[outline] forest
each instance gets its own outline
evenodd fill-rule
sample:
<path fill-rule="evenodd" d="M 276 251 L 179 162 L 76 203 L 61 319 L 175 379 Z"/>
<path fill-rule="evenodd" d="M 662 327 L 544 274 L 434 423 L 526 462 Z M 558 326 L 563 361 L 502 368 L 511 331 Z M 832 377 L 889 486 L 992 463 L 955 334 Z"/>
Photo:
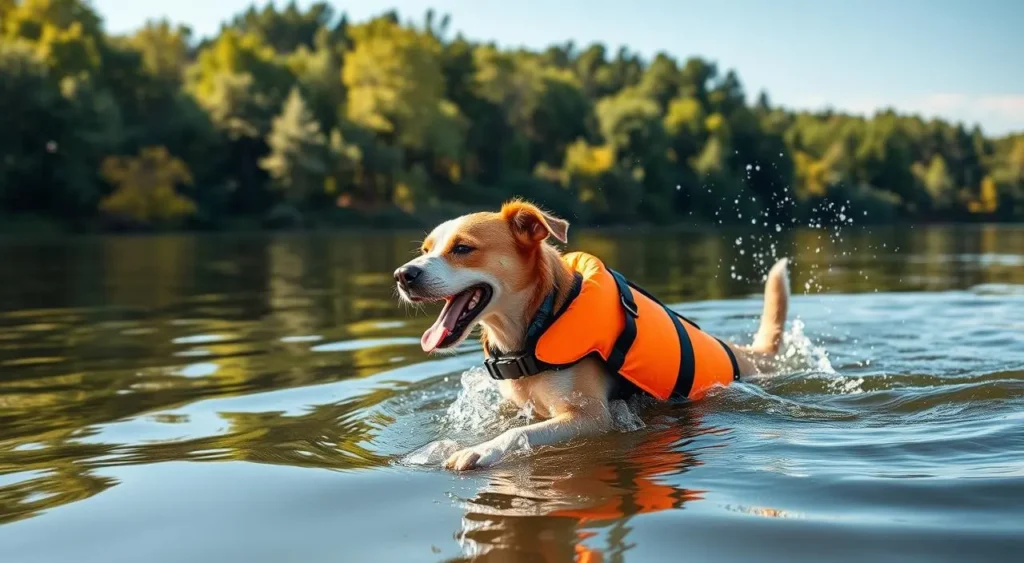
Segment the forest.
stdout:
<path fill-rule="evenodd" d="M 450 32 L 449 16 L 384 13 L 369 21 L 353 22 L 326 3 L 253 6 L 224 23 L 216 36 L 201 39 L 174 22 L 154 20 L 127 36 L 107 35 L 98 12 L 85 0 L 0 0 L 0 232 L 55 228 L 68 232 L 127 230 L 423 226 L 451 214 L 492 207 L 511 197 L 526 197 L 578 224 L 595 226 L 751 223 L 751 218 L 782 226 L 856 219 L 858 223 L 954 221 L 1019 221 L 1024 219 L 1024 133 L 993 139 L 975 126 L 884 111 L 868 116 L 790 110 L 773 104 L 766 92 L 748 96 L 738 75 L 706 58 L 679 60 L 665 53 L 646 59 L 624 48 L 611 52 L 602 45 L 555 44 L 541 51 L 503 49 Z"/>

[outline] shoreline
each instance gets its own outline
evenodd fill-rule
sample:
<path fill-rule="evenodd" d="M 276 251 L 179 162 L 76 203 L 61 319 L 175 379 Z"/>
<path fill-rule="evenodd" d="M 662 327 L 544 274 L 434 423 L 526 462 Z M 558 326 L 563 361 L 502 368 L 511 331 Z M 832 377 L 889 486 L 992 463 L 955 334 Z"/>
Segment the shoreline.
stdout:
<path fill-rule="evenodd" d="M 59 223 L 44 224 L 43 228 L 9 229 L 0 220 L 0 241 L 33 240 L 80 238 L 152 238 L 172 236 L 251 237 L 282 236 L 354 236 L 362 234 L 380 235 L 409 233 L 421 234 L 430 230 L 435 224 L 425 226 L 407 225 L 317 225 L 293 228 L 265 227 L 255 223 L 217 228 L 129 229 L 79 229 Z M 599 225 L 572 225 L 574 233 L 630 234 L 643 234 L 706 233 L 713 231 L 732 233 L 767 232 L 765 227 L 739 223 L 717 224 L 699 221 L 663 225 L 648 223 Z M 827 224 L 818 227 L 803 223 L 784 226 L 779 233 L 810 229 L 834 230 L 839 228 L 846 232 L 861 232 L 867 230 L 910 230 L 916 228 L 977 228 L 1012 229 L 1024 226 L 1024 220 L 995 221 L 981 220 L 977 221 L 936 221 L 905 223 L 891 221 L 854 223 L 845 225 Z"/>

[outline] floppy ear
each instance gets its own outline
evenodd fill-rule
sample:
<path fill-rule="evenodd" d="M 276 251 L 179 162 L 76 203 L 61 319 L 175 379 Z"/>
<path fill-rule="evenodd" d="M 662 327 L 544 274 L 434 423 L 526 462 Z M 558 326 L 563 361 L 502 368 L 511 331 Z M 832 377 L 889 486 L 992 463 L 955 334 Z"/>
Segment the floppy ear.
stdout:
<path fill-rule="evenodd" d="M 509 224 L 512 231 L 520 241 L 537 245 L 551 235 L 562 243 L 567 243 L 568 222 L 544 212 L 532 204 L 518 200 L 514 200 L 503 205 L 500 213 Z"/>

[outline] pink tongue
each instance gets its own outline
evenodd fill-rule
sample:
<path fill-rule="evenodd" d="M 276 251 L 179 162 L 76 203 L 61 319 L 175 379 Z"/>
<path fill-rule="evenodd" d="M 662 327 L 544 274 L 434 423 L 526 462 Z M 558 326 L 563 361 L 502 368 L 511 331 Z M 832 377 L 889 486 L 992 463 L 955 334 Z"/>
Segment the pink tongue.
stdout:
<path fill-rule="evenodd" d="M 457 320 L 468 304 L 475 291 L 465 291 L 448 300 L 435 322 L 421 337 L 421 348 L 428 353 L 436 349 L 454 330 Z"/>

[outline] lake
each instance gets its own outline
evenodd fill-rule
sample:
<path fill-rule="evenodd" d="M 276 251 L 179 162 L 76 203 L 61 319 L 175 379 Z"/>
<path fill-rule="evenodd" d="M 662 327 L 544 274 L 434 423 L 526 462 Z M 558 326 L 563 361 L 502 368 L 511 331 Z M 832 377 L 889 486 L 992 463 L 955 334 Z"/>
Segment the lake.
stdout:
<path fill-rule="evenodd" d="M 574 561 L 791 560 L 1016 560 L 1024 542 L 1024 226 L 938 227 L 805 229 L 766 234 L 752 231 L 570 231 L 571 248 L 593 252 L 717 336 L 745 342 L 756 327 L 763 274 L 773 256 L 791 256 L 793 291 L 782 372 L 719 389 L 697 404 L 616 403 L 616 430 L 603 436 L 516 456 L 497 467 L 457 475 L 437 467 L 448 440 L 467 445 L 524 422 L 525 414 L 499 405 L 474 341 L 443 360 L 424 357 L 417 341 L 437 310 L 417 311 L 398 305 L 390 272 L 409 258 L 421 233 L 358 234 L 198 235 L 0 240 L 0 559 L 6 563 L 169 562 Z"/>

